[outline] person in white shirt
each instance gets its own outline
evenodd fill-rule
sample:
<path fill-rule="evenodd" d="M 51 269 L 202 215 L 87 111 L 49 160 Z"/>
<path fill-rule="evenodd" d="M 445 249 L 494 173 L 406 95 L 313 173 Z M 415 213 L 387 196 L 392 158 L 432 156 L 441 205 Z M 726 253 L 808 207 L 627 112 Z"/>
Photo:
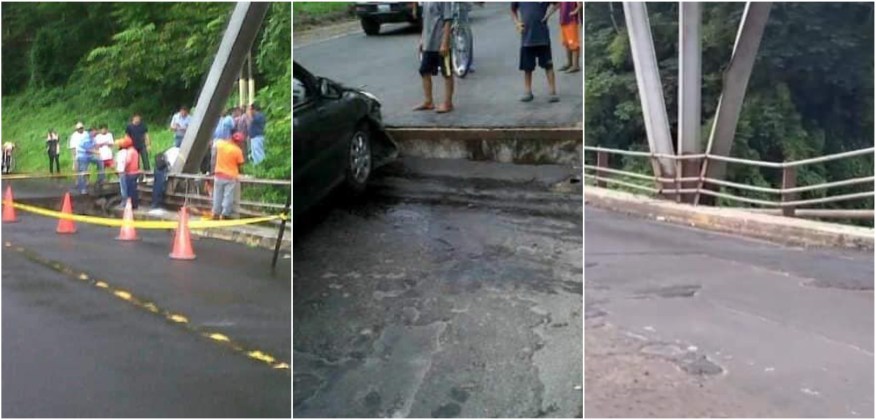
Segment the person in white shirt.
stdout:
<path fill-rule="evenodd" d="M 74 172 L 78 171 L 77 166 L 77 149 L 80 143 L 88 134 L 86 133 L 84 124 L 81 121 L 76 123 L 75 130 L 71 135 L 68 142 L 68 148 L 71 153 L 72 167 Z"/>
<path fill-rule="evenodd" d="M 170 128 L 174 131 L 174 143 L 175 147 L 180 147 L 186 131 L 190 122 L 190 118 L 187 107 L 182 106 L 177 113 L 172 116 Z"/>
<path fill-rule="evenodd" d="M 111 133 L 109 132 L 106 124 L 101 124 L 99 133 L 95 137 L 95 144 L 98 148 L 99 159 L 101 160 L 105 168 L 113 168 L 113 156 L 112 147 L 114 143 L 114 139 Z"/>

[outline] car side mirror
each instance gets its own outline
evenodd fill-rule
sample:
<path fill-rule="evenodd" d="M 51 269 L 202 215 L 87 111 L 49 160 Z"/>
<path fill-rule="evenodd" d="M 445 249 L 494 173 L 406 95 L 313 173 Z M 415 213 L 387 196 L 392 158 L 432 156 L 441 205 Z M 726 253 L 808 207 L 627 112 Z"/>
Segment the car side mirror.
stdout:
<path fill-rule="evenodd" d="M 337 89 L 333 86 L 331 82 L 326 79 L 322 78 L 319 81 L 319 88 L 321 96 L 332 99 L 337 99 L 341 97 Z"/>

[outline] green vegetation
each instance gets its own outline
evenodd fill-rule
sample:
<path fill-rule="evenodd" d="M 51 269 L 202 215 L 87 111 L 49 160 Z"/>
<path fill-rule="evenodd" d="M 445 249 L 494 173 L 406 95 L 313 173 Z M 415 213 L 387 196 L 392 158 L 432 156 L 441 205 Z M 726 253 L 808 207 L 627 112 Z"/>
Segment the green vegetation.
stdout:
<path fill-rule="evenodd" d="M 747 92 L 732 152 L 733 156 L 770 161 L 789 161 L 859 149 L 873 146 L 874 5 L 869 3 L 774 3 Z M 622 8 L 619 3 L 587 3 L 585 7 L 586 67 L 585 78 L 585 123 L 587 144 L 629 150 L 648 149 Z M 744 3 L 703 3 L 703 138 L 707 140 L 722 85 L 722 72 L 729 61 Z M 678 7 L 676 3 L 648 3 L 648 10 L 673 138 L 677 130 Z M 868 156 L 798 168 L 798 186 L 873 175 L 873 158 Z M 728 180 L 739 183 L 777 187 L 781 185 L 781 170 L 728 165 Z M 803 193 L 802 199 L 869 190 L 869 184 Z M 650 173 L 649 165 L 641 158 L 617 159 L 612 165 Z M 828 204 L 828 208 L 873 208 L 873 199 Z M 776 195 L 767 195 L 734 190 L 733 193 L 758 198 L 778 199 Z"/>
<path fill-rule="evenodd" d="M 352 6 L 353 2 L 295 2 L 293 5 L 294 25 L 296 30 L 307 27 L 327 21 L 331 21 L 354 17 Z"/>
<path fill-rule="evenodd" d="M 2 132 L 3 140 L 17 143 L 18 172 L 48 172 L 44 143 L 47 130 L 54 127 L 59 133 L 63 149 L 76 121 L 81 119 L 88 126 L 106 123 L 116 136 L 121 136 L 131 114 L 141 113 L 150 129 L 154 153 L 171 146 L 170 118 L 180 105 L 193 106 L 218 46 L 234 3 L 119 3 L 3 3 L 2 8 Z M 244 172 L 260 178 L 291 179 L 291 29 L 290 3 L 273 3 L 253 48 L 253 66 L 257 85 L 256 102 L 261 104 L 268 121 L 266 137 L 267 160 L 255 167 L 244 166 Z M 266 196 L 260 192 L 260 198 L 283 202 L 286 194 L 273 190 Z M 62 170 L 71 170 L 70 155 L 61 153 Z M 230 98 L 229 106 L 236 104 L 237 98 Z"/>

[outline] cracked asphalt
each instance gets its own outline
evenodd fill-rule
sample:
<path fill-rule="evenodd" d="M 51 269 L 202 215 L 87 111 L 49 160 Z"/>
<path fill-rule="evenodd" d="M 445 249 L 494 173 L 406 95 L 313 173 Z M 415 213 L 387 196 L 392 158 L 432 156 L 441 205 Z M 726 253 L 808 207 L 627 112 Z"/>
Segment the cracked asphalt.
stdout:
<path fill-rule="evenodd" d="M 712 233 L 626 216 L 587 207 L 585 214 L 586 301 L 585 306 L 585 396 L 587 417 L 872 417 L 874 388 L 873 252 L 793 248 L 735 236 Z"/>
<path fill-rule="evenodd" d="M 582 362 L 581 195 L 577 194 L 540 192 L 569 205 L 567 213 L 540 213 L 530 205 L 514 208 L 512 197 L 538 192 L 515 192 L 512 181 L 501 193 L 492 185 L 490 201 L 476 200 L 466 205 L 459 201 L 465 189 L 445 177 L 400 176 L 395 174 L 379 180 L 362 202 L 315 210 L 321 216 L 304 230 L 296 227 L 294 240 L 293 331 L 293 415 L 301 417 L 582 417 Z M 479 183 L 459 173 L 458 177 L 470 179 L 468 194 L 484 193 Z M 458 198 L 438 204 L 442 184 L 445 196 Z M 430 190 L 428 198 L 414 192 Z M 429 187 L 414 188 L 411 183 Z"/>

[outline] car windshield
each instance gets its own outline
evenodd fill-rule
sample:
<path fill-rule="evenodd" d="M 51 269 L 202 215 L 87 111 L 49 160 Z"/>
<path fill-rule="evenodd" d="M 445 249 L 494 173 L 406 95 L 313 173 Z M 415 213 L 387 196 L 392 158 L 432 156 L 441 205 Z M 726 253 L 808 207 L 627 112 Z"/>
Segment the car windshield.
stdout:
<path fill-rule="evenodd" d="M 305 85 L 297 78 L 293 78 L 293 107 L 305 102 L 308 95 Z"/>

